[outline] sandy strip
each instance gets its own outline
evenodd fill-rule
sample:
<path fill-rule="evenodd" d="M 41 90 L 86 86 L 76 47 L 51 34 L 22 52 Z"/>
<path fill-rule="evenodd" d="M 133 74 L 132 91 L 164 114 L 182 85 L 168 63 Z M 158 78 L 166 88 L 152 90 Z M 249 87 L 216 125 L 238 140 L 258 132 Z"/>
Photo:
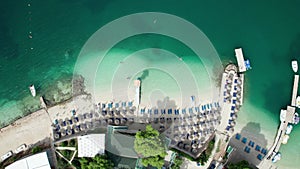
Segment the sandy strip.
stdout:
<path fill-rule="evenodd" d="M 46 138 L 46 137 L 50 137 L 51 132 L 51 128 L 49 127 L 51 124 L 49 117 L 46 111 L 44 110 L 40 110 L 38 111 L 33 113 L 25 117 L 20 119 L 13 123 L 13 124 L 1 129 L 0 138 L 0 154 L 1 156 L 8 152 L 12 150 L 13 151 L 22 144 L 30 145 L 35 143 Z"/>
<path fill-rule="evenodd" d="M 81 114 L 85 113 L 90 112 L 93 107 L 89 96 L 85 95 L 81 95 L 76 97 L 69 101 L 65 103 L 60 104 L 53 107 L 48 108 L 48 113 L 42 109 L 16 121 L 13 124 L 1 129 L 0 138 L 0 157 L 9 151 L 14 151 L 18 147 L 23 144 L 29 145 L 34 144 L 48 137 L 52 137 L 52 130 L 51 125 L 55 119 L 64 119 L 67 117 L 71 118 L 71 110 L 76 109 L 77 114 Z"/>

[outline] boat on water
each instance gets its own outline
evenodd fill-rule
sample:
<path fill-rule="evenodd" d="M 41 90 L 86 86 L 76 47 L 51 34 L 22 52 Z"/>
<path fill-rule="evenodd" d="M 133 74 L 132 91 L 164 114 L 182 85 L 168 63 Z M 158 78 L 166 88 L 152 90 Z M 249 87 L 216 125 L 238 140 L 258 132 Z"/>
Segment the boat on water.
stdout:
<path fill-rule="evenodd" d="M 289 137 L 289 135 L 284 135 L 284 136 L 282 140 L 282 144 L 287 144 Z"/>
<path fill-rule="evenodd" d="M 278 152 L 272 159 L 272 162 L 275 163 L 281 159 L 281 153 Z"/>
<path fill-rule="evenodd" d="M 298 124 L 300 120 L 299 118 L 299 114 L 296 112 L 294 115 L 294 124 Z"/>
<path fill-rule="evenodd" d="M 298 64 L 296 60 L 293 60 L 291 63 L 293 71 L 296 73 L 298 70 Z"/>
<path fill-rule="evenodd" d="M 296 101 L 296 107 L 300 108 L 300 96 L 297 96 Z"/>
<path fill-rule="evenodd" d="M 283 122 L 285 121 L 286 117 L 286 110 L 281 109 L 280 116 L 280 121 Z"/>
<path fill-rule="evenodd" d="M 36 91 L 34 85 L 33 84 L 29 86 L 30 91 L 33 97 L 37 96 L 36 95 Z"/>
<path fill-rule="evenodd" d="M 289 134 L 290 134 L 293 128 L 293 126 L 292 125 L 288 125 L 286 131 L 287 136 Z"/>

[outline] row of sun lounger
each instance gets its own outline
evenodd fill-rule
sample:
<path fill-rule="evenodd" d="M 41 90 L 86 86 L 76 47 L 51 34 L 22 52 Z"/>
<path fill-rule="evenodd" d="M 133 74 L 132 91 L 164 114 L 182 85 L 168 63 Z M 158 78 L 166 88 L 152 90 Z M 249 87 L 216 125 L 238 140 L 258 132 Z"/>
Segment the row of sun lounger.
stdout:
<path fill-rule="evenodd" d="M 263 148 L 262 148 L 258 145 L 257 145 L 255 146 L 255 144 L 256 143 L 250 140 L 244 150 L 245 152 L 249 153 L 251 149 L 251 147 L 254 148 L 254 145 L 255 147 L 255 150 L 259 152 L 260 154 L 257 155 L 257 157 L 259 160 L 263 160 L 262 159 L 266 154 L 267 156 L 267 150 Z M 241 139 L 241 135 L 240 134 L 236 134 L 235 139 L 240 140 L 242 141 L 241 142 L 245 144 L 247 143 L 247 139 L 248 138 L 244 137 Z"/>

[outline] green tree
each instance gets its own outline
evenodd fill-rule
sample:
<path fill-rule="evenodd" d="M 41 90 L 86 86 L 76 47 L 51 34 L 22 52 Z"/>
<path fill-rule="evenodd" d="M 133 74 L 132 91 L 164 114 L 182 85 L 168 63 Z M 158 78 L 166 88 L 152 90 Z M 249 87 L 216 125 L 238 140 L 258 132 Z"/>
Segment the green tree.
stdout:
<path fill-rule="evenodd" d="M 114 165 L 111 160 L 110 161 L 106 155 L 98 155 L 92 158 L 83 158 L 79 159 L 80 165 L 81 165 L 81 169 L 111 169 L 115 166 Z"/>
<path fill-rule="evenodd" d="M 249 163 L 247 161 L 243 160 L 235 164 L 231 163 L 228 165 L 228 169 L 252 169 L 249 165 Z"/>
<path fill-rule="evenodd" d="M 33 154 L 34 154 L 38 153 L 42 151 L 42 148 L 39 146 L 37 146 L 35 147 L 31 150 Z"/>
<path fill-rule="evenodd" d="M 134 148 L 137 153 L 143 158 L 141 163 L 145 166 L 149 166 L 148 165 L 155 167 L 160 168 L 163 166 L 164 162 L 164 158 L 167 154 L 166 155 L 166 150 L 163 139 L 161 138 L 159 133 L 157 130 L 153 129 L 151 125 L 147 125 L 145 131 L 141 131 L 137 132 L 135 137 Z"/>
<path fill-rule="evenodd" d="M 181 165 L 182 165 L 183 161 L 181 157 L 176 157 L 173 162 L 173 163 L 171 167 L 173 169 L 180 169 Z"/>

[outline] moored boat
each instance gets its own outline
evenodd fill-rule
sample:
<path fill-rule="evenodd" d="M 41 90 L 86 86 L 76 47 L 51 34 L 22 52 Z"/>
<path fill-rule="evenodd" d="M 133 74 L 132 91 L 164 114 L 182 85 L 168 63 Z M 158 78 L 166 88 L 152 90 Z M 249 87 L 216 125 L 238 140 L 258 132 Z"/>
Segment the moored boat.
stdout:
<path fill-rule="evenodd" d="M 286 117 L 286 110 L 281 109 L 280 116 L 280 121 L 283 122 L 285 121 Z"/>
<path fill-rule="evenodd" d="M 293 126 L 292 125 L 288 125 L 286 131 L 287 136 L 289 134 L 290 134 L 293 128 Z"/>
<path fill-rule="evenodd" d="M 281 153 L 278 152 L 273 158 L 272 161 L 274 163 L 281 159 Z"/>
<path fill-rule="evenodd" d="M 292 68 L 295 73 L 298 71 L 298 64 L 296 60 L 294 60 L 290 63 L 292 64 Z"/>
<path fill-rule="evenodd" d="M 29 86 L 30 91 L 33 97 L 37 96 L 36 95 L 36 91 L 34 85 L 33 84 Z"/>
<path fill-rule="evenodd" d="M 300 96 L 297 96 L 296 101 L 296 107 L 300 108 Z"/>

